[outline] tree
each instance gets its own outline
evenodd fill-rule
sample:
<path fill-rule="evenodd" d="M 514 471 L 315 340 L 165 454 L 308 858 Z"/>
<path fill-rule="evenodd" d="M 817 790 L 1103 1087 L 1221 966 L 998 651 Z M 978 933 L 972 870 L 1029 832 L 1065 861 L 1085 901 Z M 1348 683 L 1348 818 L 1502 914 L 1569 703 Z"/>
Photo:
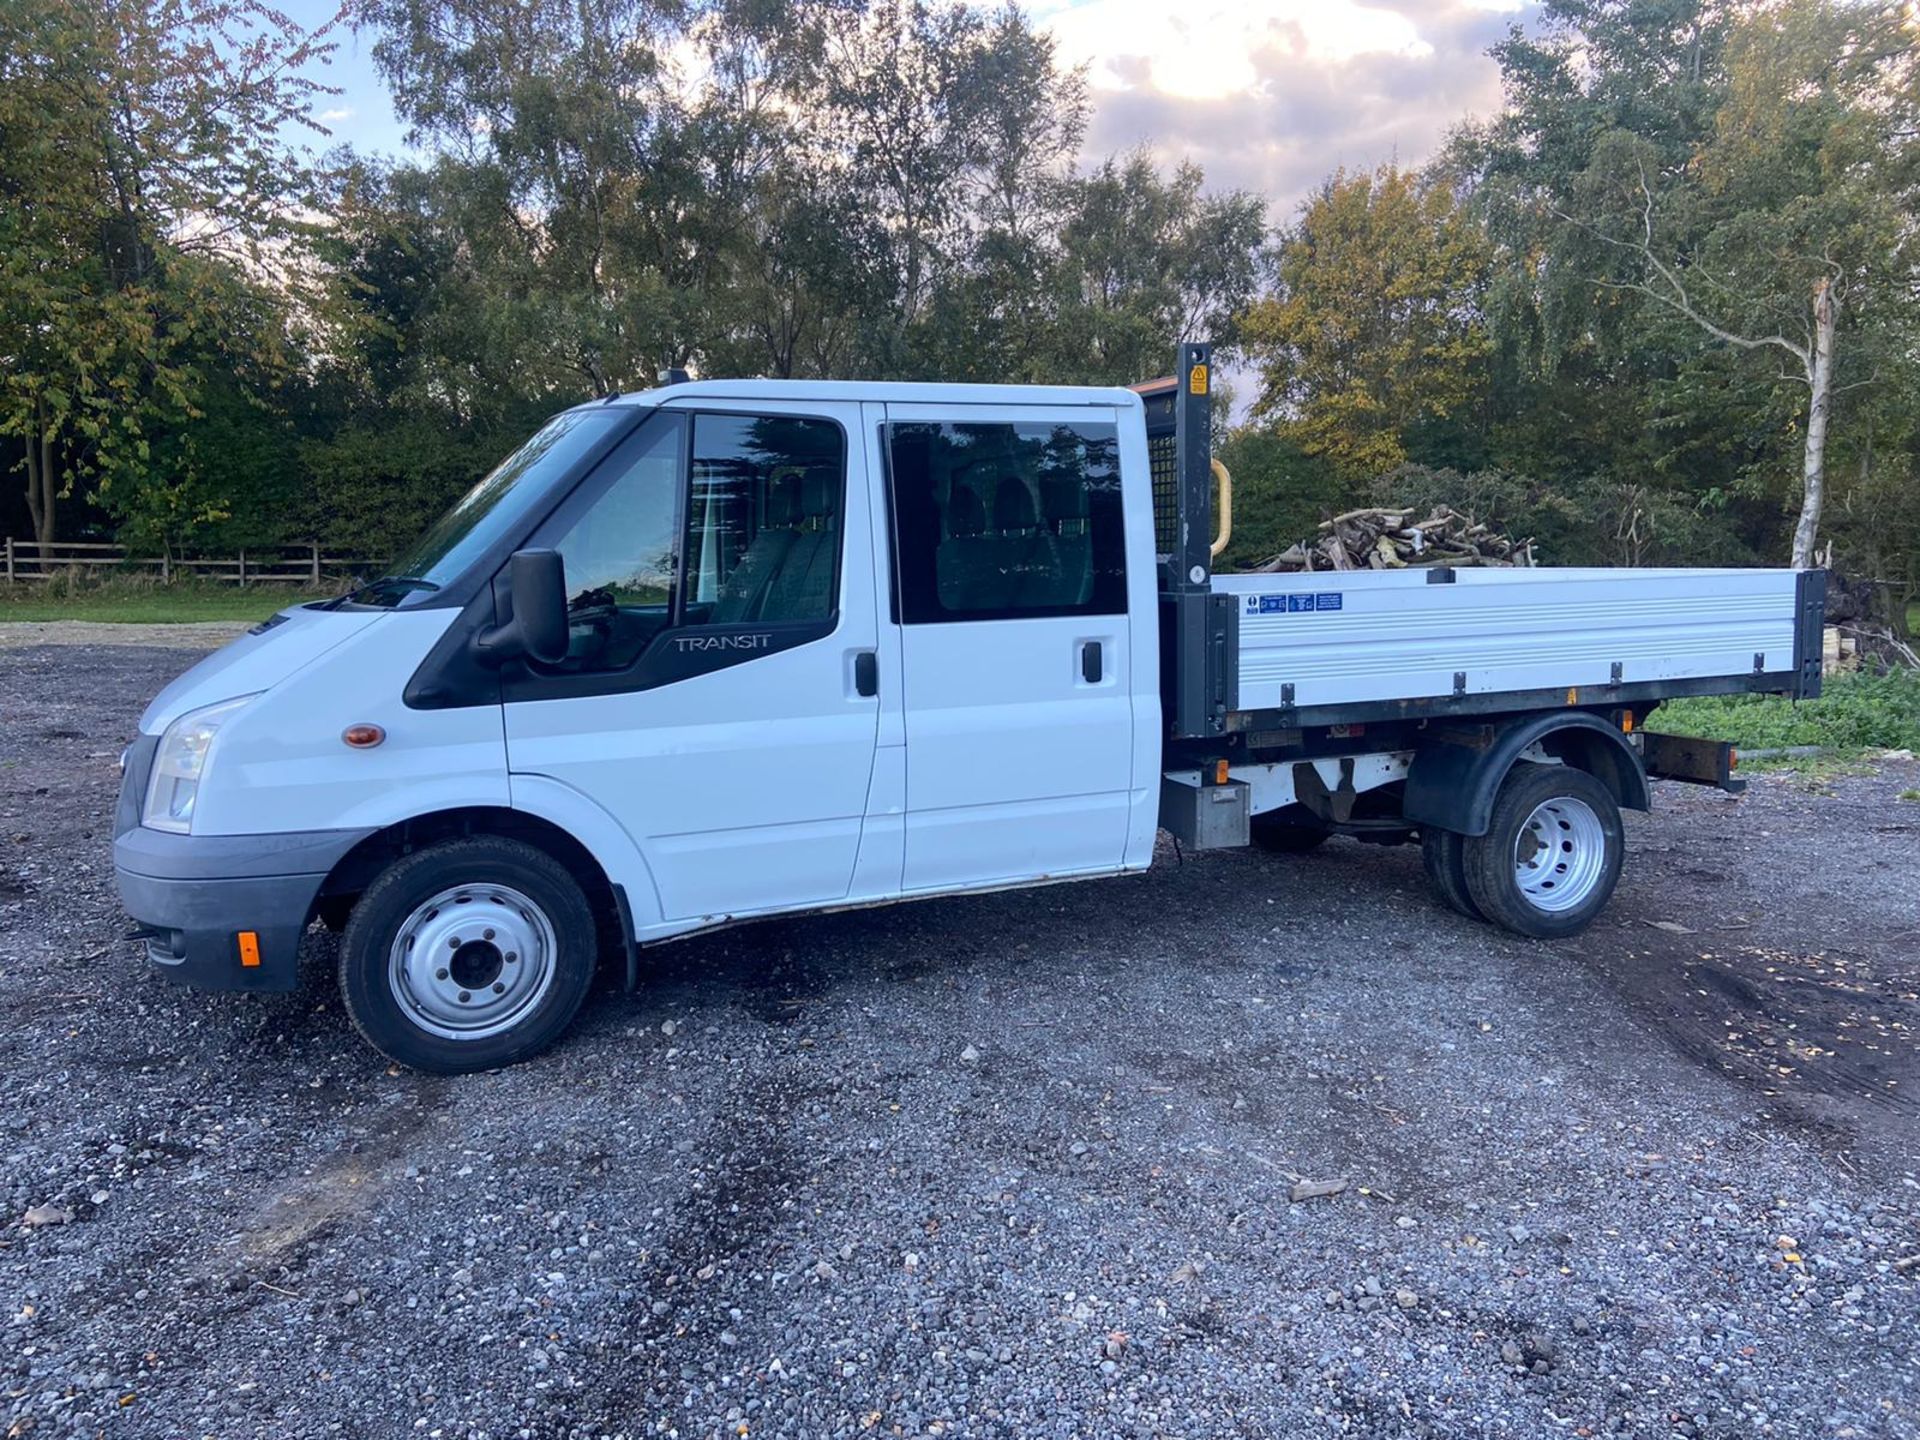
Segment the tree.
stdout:
<path fill-rule="evenodd" d="M 1614 134 L 1597 146 L 1588 182 L 1575 191 L 1580 213 L 1564 215 L 1622 254 L 1627 267 L 1596 279 L 1601 287 L 1629 289 L 1724 345 L 1746 352 L 1774 351 L 1791 358 L 1793 379 L 1805 387 L 1800 503 L 1790 556 L 1796 569 L 1813 565 L 1826 486 L 1826 458 L 1843 308 L 1894 303 L 1911 293 L 1916 251 L 1909 216 L 1916 195 L 1911 147 L 1920 108 L 1914 108 L 1912 39 L 1892 12 L 1834 6 L 1827 0 L 1793 0 L 1741 18 L 1728 43 L 1729 96 L 1717 111 L 1714 130 L 1681 171 L 1660 179 L 1665 194 L 1657 198 L 1648 168 L 1659 160 L 1642 140 Z M 1667 236 L 1661 213 L 1670 207 L 1683 213 L 1679 239 Z"/>
<path fill-rule="evenodd" d="M 1148 155 L 1140 152 L 1106 161 L 1073 183 L 1069 213 L 1060 236 L 1055 317 L 1034 378 L 1091 383 L 1127 383 L 1163 373 L 1181 339 L 1211 339 L 1231 349 L 1238 343 L 1239 317 L 1257 293 L 1265 202 L 1246 191 L 1206 194 L 1203 171 L 1188 162 L 1163 178 Z"/>
<path fill-rule="evenodd" d="M 0 432 L 23 440 L 29 513 L 42 547 L 59 536 L 59 507 L 81 476 L 95 476 L 103 489 L 144 483 L 154 424 L 195 418 L 210 355 L 243 336 L 257 362 L 272 369 L 284 361 L 284 332 L 234 322 L 250 286 L 297 284 L 285 246 L 302 235 L 301 209 L 312 202 L 311 176 L 289 147 L 317 87 L 298 72 L 328 48 L 322 35 L 304 35 L 256 0 L 13 0 L 0 11 L 0 405 Z"/>
<path fill-rule="evenodd" d="M 1626 6 L 1607 0 L 1551 0 L 1538 30 L 1498 47 L 1509 108 L 1490 125 L 1464 130 L 1449 156 L 1494 244 L 1495 278 L 1489 289 L 1497 449 L 1528 431 L 1545 440 L 1578 432 L 1590 485 L 1626 497 L 1621 532 L 1638 534 L 1649 517 L 1694 558 L 1725 548 L 1763 554 L 1778 544 L 1782 508 L 1797 508 L 1793 562 L 1809 564 L 1815 551 L 1837 396 L 1888 378 L 1912 349 L 1913 325 L 1873 319 L 1911 304 L 1915 136 L 1913 23 L 1892 6 L 1794 0 L 1748 7 L 1698 0 Z M 1509 463 L 1528 474 L 1564 463 L 1548 443 Z"/>
<path fill-rule="evenodd" d="M 1377 473 L 1407 460 L 1406 435 L 1421 422 L 1452 417 L 1473 404 L 1484 382 L 1482 363 L 1489 346 L 1478 305 L 1489 265 L 1484 238 L 1444 181 L 1387 166 L 1369 175 L 1334 175 L 1279 241 L 1275 293 L 1249 310 L 1244 325 L 1249 353 L 1261 370 L 1262 388 L 1255 413 L 1279 419 L 1309 453 L 1325 456 L 1348 477 Z"/>

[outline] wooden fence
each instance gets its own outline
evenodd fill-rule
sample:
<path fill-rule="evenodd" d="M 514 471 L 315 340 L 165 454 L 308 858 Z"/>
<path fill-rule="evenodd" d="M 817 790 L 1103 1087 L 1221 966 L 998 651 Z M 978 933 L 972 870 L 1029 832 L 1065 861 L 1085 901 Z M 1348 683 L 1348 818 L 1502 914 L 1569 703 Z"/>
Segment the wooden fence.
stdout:
<path fill-rule="evenodd" d="M 247 585 L 262 584 L 321 586 L 327 578 L 376 568 L 385 562 L 354 556 L 326 554 L 318 544 L 279 546 L 240 551 L 230 556 L 130 555 L 123 545 L 88 542 L 60 542 L 44 547 L 34 541 L 7 538 L 4 543 L 4 568 L 0 573 L 5 584 L 36 583 L 73 571 L 151 576 L 163 583 L 181 580 Z"/>

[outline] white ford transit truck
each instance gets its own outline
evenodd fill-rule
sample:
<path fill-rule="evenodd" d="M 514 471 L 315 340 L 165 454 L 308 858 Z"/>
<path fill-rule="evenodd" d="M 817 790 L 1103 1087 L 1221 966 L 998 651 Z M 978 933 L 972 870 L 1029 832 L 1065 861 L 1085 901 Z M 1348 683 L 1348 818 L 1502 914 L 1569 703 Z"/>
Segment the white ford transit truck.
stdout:
<path fill-rule="evenodd" d="M 1297 853 L 1336 835 L 1421 845 L 1434 889 L 1456 911 L 1532 937 L 1568 936 L 1607 902 L 1622 866 L 1621 809 L 1649 806 L 1649 774 L 1737 788 L 1727 747 L 1648 734 L 1641 725 L 1663 698 L 1749 691 L 1818 693 L 1824 574 L 1786 570 L 1419 569 L 1215 576 L 1218 467 L 1211 461 L 1209 348 L 1185 344 L 1171 378 L 1131 389 L 702 380 L 582 405 L 558 415 L 454 506 L 389 573 L 339 598 L 284 610 L 179 677 L 150 704 L 125 758 L 114 855 L 122 898 L 159 973 L 209 989 L 290 989 L 304 932 L 315 918 L 337 930 L 344 1001 L 368 1041 L 397 1062 L 441 1073 L 494 1067 L 534 1054 L 569 1025 L 604 960 L 636 983 L 648 945 L 754 917 L 1123 874 L 1149 866 L 1162 828 L 1189 849 L 1248 844 Z"/>

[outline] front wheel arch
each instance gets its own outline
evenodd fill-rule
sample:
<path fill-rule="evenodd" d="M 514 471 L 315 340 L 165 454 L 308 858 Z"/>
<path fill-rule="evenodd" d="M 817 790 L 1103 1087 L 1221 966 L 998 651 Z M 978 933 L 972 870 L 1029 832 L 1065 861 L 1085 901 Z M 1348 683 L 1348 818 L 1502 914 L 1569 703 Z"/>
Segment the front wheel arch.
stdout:
<path fill-rule="evenodd" d="M 572 834 L 550 821 L 517 809 L 481 806 L 430 812 L 389 825 L 362 840 L 337 862 L 321 886 L 314 908 L 333 931 L 344 930 L 358 896 L 394 863 L 417 850 L 452 839 L 484 835 L 523 841 L 546 854 L 568 870 L 587 898 L 604 941 L 612 938 L 619 950 L 631 951 L 632 928 L 625 901 L 594 854 Z"/>

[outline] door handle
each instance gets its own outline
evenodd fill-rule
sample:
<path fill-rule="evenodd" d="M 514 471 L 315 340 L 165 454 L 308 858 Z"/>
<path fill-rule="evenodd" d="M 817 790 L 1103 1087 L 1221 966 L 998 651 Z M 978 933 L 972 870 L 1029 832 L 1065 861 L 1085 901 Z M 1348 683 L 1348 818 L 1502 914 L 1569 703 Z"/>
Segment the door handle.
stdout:
<path fill-rule="evenodd" d="M 856 694 L 863 699 L 877 696 L 879 683 L 877 657 L 874 651 L 859 652 L 854 658 L 854 679 Z"/>
<path fill-rule="evenodd" d="M 1081 656 L 1081 674 L 1085 684 L 1099 684 L 1103 677 L 1103 654 L 1101 641 L 1088 641 L 1082 643 Z"/>

